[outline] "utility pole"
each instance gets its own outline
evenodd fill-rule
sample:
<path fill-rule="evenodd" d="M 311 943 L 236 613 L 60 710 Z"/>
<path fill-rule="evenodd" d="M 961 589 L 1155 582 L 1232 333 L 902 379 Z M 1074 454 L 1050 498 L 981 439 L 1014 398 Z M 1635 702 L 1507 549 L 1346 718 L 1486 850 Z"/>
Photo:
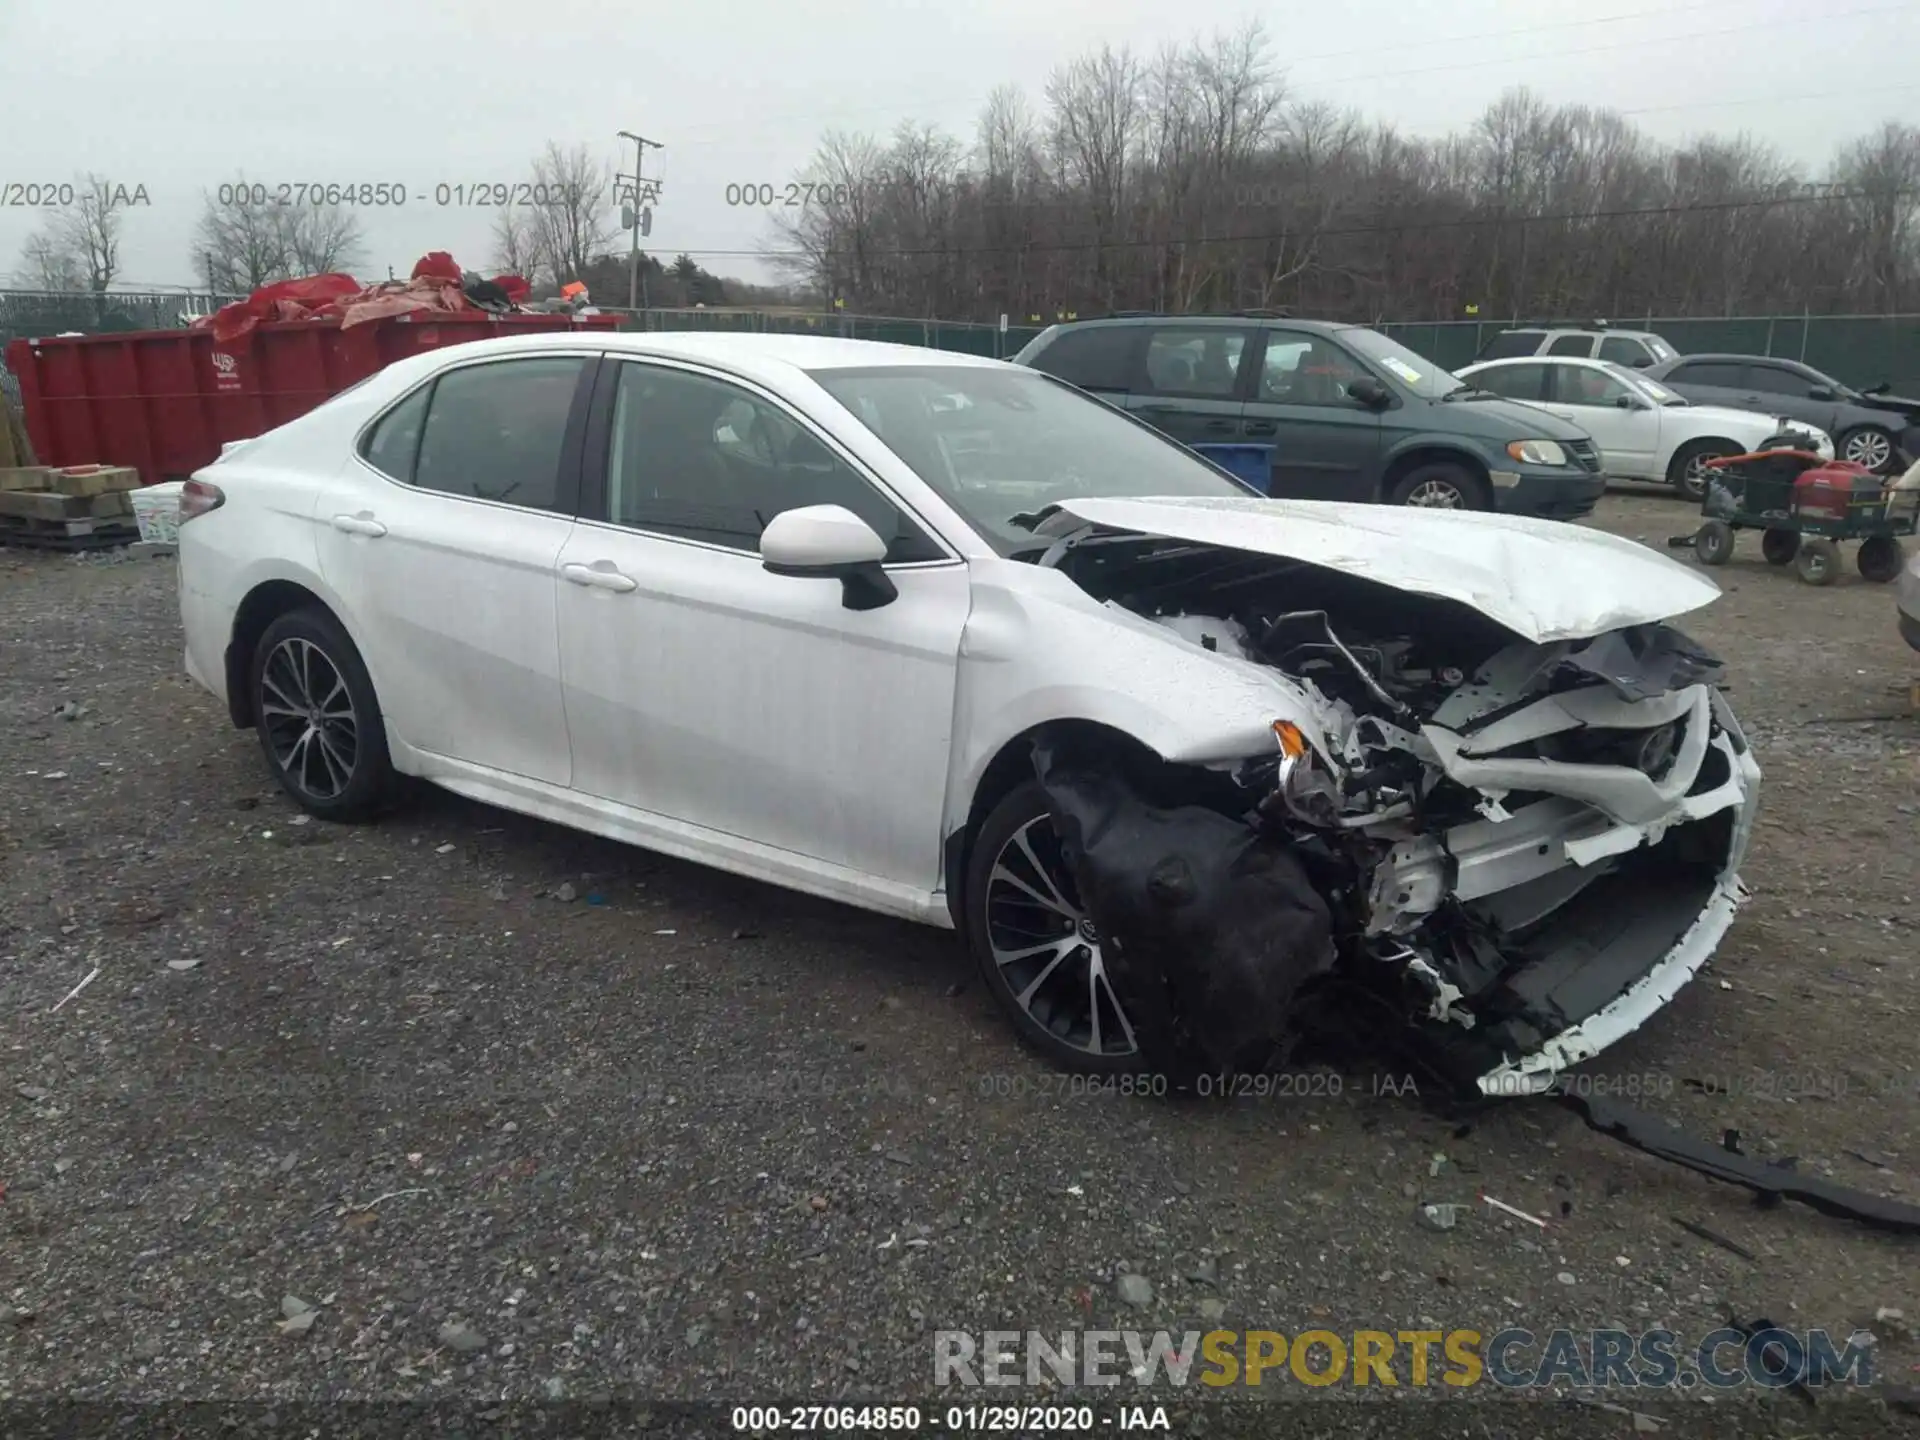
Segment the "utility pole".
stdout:
<path fill-rule="evenodd" d="M 663 149 L 663 144 L 623 130 L 618 137 L 634 142 L 636 158 L 633 175 L 616 174 L 616 196 L 623 204 L 622 218 L 630 232 L 629 310 L 640 309 L 639 278 L 639 243 L 642 235 L 651 231 L 651 204 L 657 199 L 662 186 L 658 180 L 648 180 L 643 175 L 646 149 Z"/>

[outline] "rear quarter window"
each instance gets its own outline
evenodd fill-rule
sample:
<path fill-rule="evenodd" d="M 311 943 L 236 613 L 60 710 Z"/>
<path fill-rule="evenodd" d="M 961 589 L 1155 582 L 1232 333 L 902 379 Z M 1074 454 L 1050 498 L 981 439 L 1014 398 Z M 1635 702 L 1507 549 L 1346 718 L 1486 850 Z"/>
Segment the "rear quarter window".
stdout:
<path fill-rule="evenodd" d="M 1093 390 L 1128 391 L 1133 366 L 1132 359 L 1140 327 L 1107 325 L 1063 332 L 1032 359 L 1032 366 L 1080 388 Z"/>
<path fill-rule="evenodd" d="M 1524 357 L 1536 354 L 1544 333 L 1537 331 L 1508 331 L 1495 336 L 1483 346 L 1476 359 L 1487 360 Z"/>

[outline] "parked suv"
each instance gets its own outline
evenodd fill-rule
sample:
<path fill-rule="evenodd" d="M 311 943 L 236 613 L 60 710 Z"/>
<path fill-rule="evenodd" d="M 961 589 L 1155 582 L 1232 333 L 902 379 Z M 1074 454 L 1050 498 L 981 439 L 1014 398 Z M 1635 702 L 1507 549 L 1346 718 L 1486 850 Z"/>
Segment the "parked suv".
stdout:
<path fill-rule="evenodd" d="M 1052 374 L 1128 411 L 1186 445 L 1256 445 L 1268 451 L 1267 493 L 1288 498 L 1372 501 L 1571 518 L 1590 512 L 1604 488 L 1597 448 L 1583 429 L 1468 385 L 1398 342 L 1365 327 L 1236 316 L 1149 316 L 1075 322 L 1048 327 L 1013 359 Z"/>
<path fill-rule="evenodd" d="M 1483 345 L 1474 362 L 1541 355 L 1599 359 L 1635 368 L 1646 368 L 1675 358 L 1678 353 L 1664 338 L 1650 332 L 1622 331 L 1600 326 L 1585 328 L 1533 327 L 1503 330 Z"/>
<path fill-rule="evenodd" d="M 1898 473 L 1920 455 L 1920 402 L 1877 392 L 1864 394 L 1805 364 L 1781 358 L 1724 354 L 1699 354 L 1675 358 L 1647 371 L 1650 376 L 1695 403 L 1780 413 L 1833 435 L 1838 454 L 1883 474 Z"/>

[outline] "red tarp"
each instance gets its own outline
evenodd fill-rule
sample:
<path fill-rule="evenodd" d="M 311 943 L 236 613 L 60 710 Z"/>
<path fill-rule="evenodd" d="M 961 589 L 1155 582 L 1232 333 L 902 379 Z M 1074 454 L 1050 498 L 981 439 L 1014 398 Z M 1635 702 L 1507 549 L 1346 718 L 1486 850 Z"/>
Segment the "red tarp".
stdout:
<path fill-rule="evenodd" d="M 461 269 L 447 252 L 431 252 L 416 263 L 410 280 L 382 282 L 368 287 L 346 274 L 329 273 L 278 282 L 259 288 L 249 297 L 194 322 L 192 329 L 212 329 L 215 341 L 224 344 L 243 338 L 262 322 L 339 318 L 342 330 L 390 316 L 421 312 L 462 312 L 480 309 L 463 294 Z M 516 306 L 525 299 L 531 287 L 520 276 L 502 275 L 493 280 Z"/>

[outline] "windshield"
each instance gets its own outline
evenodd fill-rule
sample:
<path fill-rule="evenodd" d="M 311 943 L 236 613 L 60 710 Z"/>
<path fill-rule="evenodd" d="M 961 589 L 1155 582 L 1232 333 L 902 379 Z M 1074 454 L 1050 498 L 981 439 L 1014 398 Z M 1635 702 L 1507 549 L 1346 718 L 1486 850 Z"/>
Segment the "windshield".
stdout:
<path fill-rule="evenodd" d="M 1034 544 L 1031 532 L 1012 519 L 1063 501 L 1089 497 L 1244 496 L 1253 493 L 1179 445 L 1104 403 L 1042 373 L 969 367 L 926 366 L 810 371 L 810 375 L 1003 553 Z"/>
<path fill-rule="evenodd" d="M 1438 399 L 1451 392 L 1467 388 L 1464 382 L 1419 354 L 1378 332 L 1362 328 L 1338 330 L 1336 338 L 1391 375 L 1402 386 L 1423 398 Z"/>
<path fill-rule="evenodd" d="M 1648 377 L 1640 370 L 1613 362 L 1601 362 L 1610 374 L 1627 385 L 1637 393 L 1659 405 L 1669 407 L 1685 407 L 1688 403 L 1685 399 L 1655 380 Z"/>

